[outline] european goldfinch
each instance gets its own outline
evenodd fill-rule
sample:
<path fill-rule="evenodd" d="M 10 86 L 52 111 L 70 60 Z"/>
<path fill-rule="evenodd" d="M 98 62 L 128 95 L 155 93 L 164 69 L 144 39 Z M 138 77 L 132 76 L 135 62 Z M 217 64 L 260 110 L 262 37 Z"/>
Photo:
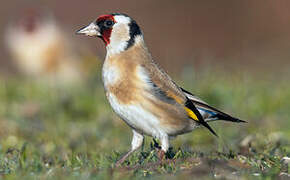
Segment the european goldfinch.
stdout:
<path fill-rule="evenodd" d="M 21 14 L 15 21 L 11 21 L 6 30 L 5 37 L 7 47 L 16 66 L 22 74 L 34 79 L 38 79 L 45 82 L 50 82 L 57 85 L 71 83 L 79 82 L 83 79 L 83 74 L 78 54 L 73 47 L 71 41 L 64 35 L 66 34 L 63 29 L 56 21 L 54 17 L 43 12 L 37 9 L 32 9 Z"/>
<path fill-rule="evenodd" d="M 153 60 L 145 44 L 142 32 L 136 22 L 128 16 L 124 14 L 113 13 L 115 14 L 102 15 L 87 26 L 77 31 L 77 34 L 82 34 L 95 37 L 96 36 L 102 39 L 105 43 L 107 52 L 102 71 L 102 77 L 107 98 L 115 113 L 131 127 L 133 132 L 133 137 L 130 151 L 123 156 L 116 164 L 120 164 L 133 152 L 141 146 L 145 135 L 151 136 L 159 140 L 161 144 L 161 149 L 159 155 L 161 159 L 169 147 L 169 138 L 186 133 L 190 132 L 201 125 L 205 127 L 212 133 L 216 135 L 215 131 L 208 125 L 208 121 L 222 120 L 236 122 L 245 122 L 245 121 L 235 118 L 209 105 L 192 94 L 178 86 Z"/>

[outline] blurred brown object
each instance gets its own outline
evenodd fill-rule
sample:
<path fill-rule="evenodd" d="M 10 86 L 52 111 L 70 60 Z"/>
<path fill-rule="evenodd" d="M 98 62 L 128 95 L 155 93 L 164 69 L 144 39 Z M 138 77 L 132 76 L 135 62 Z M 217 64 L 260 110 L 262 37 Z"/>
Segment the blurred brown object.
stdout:
<path fill-rule="evenodd" d="M 15 21 L 10 23 L 7 27 L 5 35 L 7 47 L 19 71 L 30 78 L 37 79 L 59 85 L 64 84 L 64 85 L 79 82 L 83 79 L 85 73 L 83 69 L 81 58 L 75 45 L 72 39 L 67 37 L 65 32 L 61 26 L 57 23 L 52 14 L 36 9 L 33 9 L 26 11 Z"/>

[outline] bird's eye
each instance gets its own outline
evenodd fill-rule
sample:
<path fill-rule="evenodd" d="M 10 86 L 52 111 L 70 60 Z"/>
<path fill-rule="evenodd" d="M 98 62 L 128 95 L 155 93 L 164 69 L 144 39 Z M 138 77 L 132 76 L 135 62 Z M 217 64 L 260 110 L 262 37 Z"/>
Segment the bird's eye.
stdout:
<path fill-rule="evenodd" d="M 107 27 L 111 27 L 114 23 L 112 22 L 114 21 L 109 20 L 105 21 L 104 25 Z"/>

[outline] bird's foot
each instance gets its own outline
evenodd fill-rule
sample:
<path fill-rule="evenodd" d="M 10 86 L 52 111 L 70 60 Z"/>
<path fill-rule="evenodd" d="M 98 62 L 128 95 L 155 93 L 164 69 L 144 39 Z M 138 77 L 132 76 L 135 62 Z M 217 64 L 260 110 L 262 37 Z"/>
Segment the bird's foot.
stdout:
<path fill-rule="evenodd" d="M 164 162 L 163 161 L 165 158 L 165 151 L 161 149 L 161 147 L 157 141 L 153 138 L 153 144 L 152 145 L 155 149 L 157 153 L 158 159 L 159 157 L 160 162 Z"/>
<path fill-rule="evenodd" d="M 120 167 L 121 165 L 129 156 L 130 155 L 134 152 L 132 151 L 127 152 L 125 155 L 124 155 L 116 162 L 115 167 Z"/>
<path fill-rule="evenodd" d="M 165 159 L 165 151 L 161 149 L 158 149 L 157 151 L 157 155 L 160 161 L 163 162 Z"/>

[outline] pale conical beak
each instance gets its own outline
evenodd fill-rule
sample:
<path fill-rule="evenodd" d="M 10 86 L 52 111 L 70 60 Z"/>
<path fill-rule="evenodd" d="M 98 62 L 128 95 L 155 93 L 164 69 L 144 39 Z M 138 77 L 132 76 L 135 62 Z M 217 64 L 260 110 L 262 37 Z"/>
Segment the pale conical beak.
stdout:
<path fill-rule="evenodd" d="M 101 36 L 101 35 L 98 25 L 94 24 L 96 23 L 92 23 L 87 26 L 82 28 L 75 33 L 77 34 L 81 34 L 89 36 Z"/>

